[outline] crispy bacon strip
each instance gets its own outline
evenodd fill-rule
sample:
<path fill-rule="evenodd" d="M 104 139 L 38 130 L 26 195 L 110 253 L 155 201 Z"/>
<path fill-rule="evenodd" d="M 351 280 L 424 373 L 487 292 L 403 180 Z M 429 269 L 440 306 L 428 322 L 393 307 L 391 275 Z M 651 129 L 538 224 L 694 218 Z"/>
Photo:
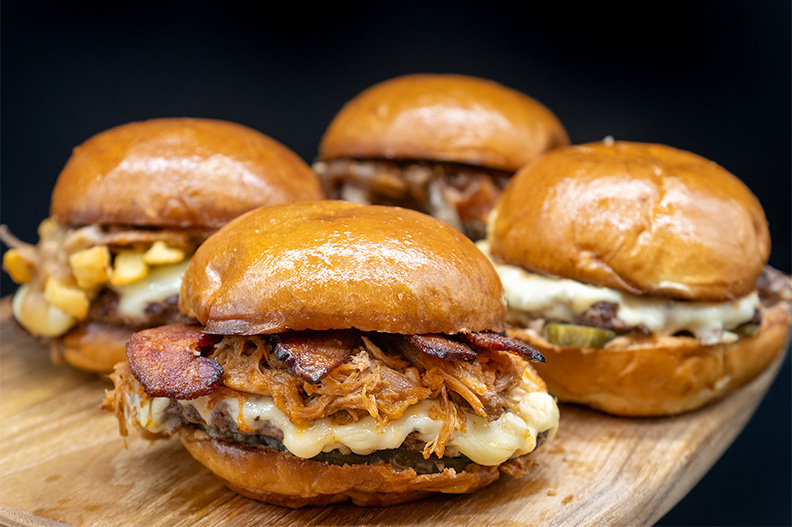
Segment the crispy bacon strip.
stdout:
<path fill-rule="evenodd" d="M 333 331 L 304 331 L 279 334 L 272 337 L 274 355 L 288 366 L 300 378 L 311 383 L 315 383 L 327 376 L 330 371 L 346 362 L 358 344 L 360 334 L 354 330 L 335 330 Z"/>
<path fill-rule="evenodd" d="M 406 335 L 404 339 L 424 353 L 446 360 L 457 361 L 464 361 L 472 364 L 476 360 L 477 353 L 464 343 L 451 339 L 444 335 L 440 334 L 425 334 L 421 335 Z"/>
<path fill-rule="evenodd" d="M 542 354 L 536 349 L 517 339 L 508 337 L 492 332 L 464 333 L 465 340 L 470 344 L 474 346 L 499 351 L 507 351 L 518 355 L 527 360 L 542 363 L 546 362 Z"/>
<path fill-rule="evenodd" d="M 193 399 L 213 392 L 218 385 L 224 369 L 215 361 L 201 355 L 213 347 L 223 337 L 204 334 L 199 326 L 178 324 L 144 330 L 132 335 L 127 343 L 127 355 L 132 374 L 142 385 L 146 394 L 153 397 L 167 397 L 177 399 Z"/>

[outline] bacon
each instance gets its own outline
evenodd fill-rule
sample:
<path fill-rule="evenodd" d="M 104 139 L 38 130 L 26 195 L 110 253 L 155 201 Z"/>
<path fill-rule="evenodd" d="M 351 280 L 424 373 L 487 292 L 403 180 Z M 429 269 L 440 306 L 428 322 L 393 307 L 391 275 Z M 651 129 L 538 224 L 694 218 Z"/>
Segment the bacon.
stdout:
<path fill-rule="evenodd" d="M 498 351 L 507 351 L 515 354 L 529 361 L 545 363 L 545 359 L 541 353 L 536 349 L 517 339 L 508 337 L 492 332 L 480 332 L 476 333 L 468 333 L 463 335 L 466 341 L 472 345 L 477 347 L 490 349 Z"/>
<path fill-rule="evenodd" d="M 442 334 L 424 334 L 422 335 L 406 335 L 404 339 L 424 353 L 446 360 L 457 361 L 464 361 L 472 364 L 476 360 L 477 353 L 464 343 L 454 340 Z"/>
<path fill-rule="evenodd" d="M 132 374 L 142 385 L 146 394 L 153 397 L 165 397 L 177 399 L 193 399 L 213 392 L 219 384 L 223 370 L 219 363 L 202 355 L 211 350 L 221 337 L 203 333 L 199 326 L 178 324 L 144 330 L 132 335 L 127 344 L 127 355 Z"/>
<path fill-rule="evenodd" d="M 327 376 L 330 371 L 345 363 L 359 343 L 359 333 L 354 330 L 336 330 L 319 332 L 310 331 L 293 332 L 272 336 L 274 347 L 273 352 L 276 357 L 287 365 L 300 378 L 311 383 L 315 383 Z"/>

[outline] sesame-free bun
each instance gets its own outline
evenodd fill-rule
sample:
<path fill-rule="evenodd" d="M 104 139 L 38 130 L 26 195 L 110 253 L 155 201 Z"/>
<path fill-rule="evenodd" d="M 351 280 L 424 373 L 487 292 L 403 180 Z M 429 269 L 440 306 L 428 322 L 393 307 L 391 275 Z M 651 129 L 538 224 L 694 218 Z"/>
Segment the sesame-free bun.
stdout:
<path fill-rule="evenodd" d="M 786 302 L 765 311 L 761 325 L 755 336 L 739 338 L 736 342 L 705 346 L 692 337 L 668 337 L 638 338 L 628 335 L 615 339 L 604 348 L 595 350 L 555 346 L 534 333 L 524 330 L 508 330 L 509 335 L 517 337 L 538 348 L 546 358 L 547 363 L 533 365 L 547 385 L 549 392 L 563 402 L 580 403 L 612 414 L 630 416 L 653 416 L 672 415 L 695 409 L 719 399 L 753 379 L 783 353 L 787 344 L 790 315 Z"/>
<path fill-rule="evenodd" d="M 296 457 L 290 454 L 263 447 L 247 446 L 237 442 L 216 439 L 199 430 L 186 428 L 178 435 L 185 447 L 196 460 L 208 468 L 231 489 L 246 497 L 294 508 L 310 505 L 326 505 L 350 500 L 357 505 L 370 506 L 386 506 L 413 500 L 438 492 L 458 494 L 474 492 L 498 479 L 500 475 L 499 466 L 472 466 L 470 470 L 458 472 L 449 469 L 433 474 L 418 474 L 412 469 L 398 469 L 387 463 L 374 464 L 334 465 Z"/>
<path fill-rule="evenodd" d="M 322 190 L 313 172 L 296 154 L 275 140 L 242 125 L 216 120 L 184 118 L 164 118 L 126 124 L 97 134 L 76 148 L 59 176 L 52 195 L 51 214 L 60 222 L 76 224 L 112 224 L 180 228 L 217 228 L 242 213 L 257 207 L 305 199 L 322 199 Z"/>
<path fill-rule="evenodd" d="M 445 223 L 418 212 L 393 207 L 369 206 L 337 201 L 315 201 L 261 208 L 239 217 L 211 236 L 197 250 L 184 275 L 179 301 L 181 312 L 197 319 L 212 334 L 264 334 L 307 329 L 320 330 L 354 328 L 364 331 L 411 334 L 501 330 L 505 319 L 505 299 L 498 276 L 489 261 L 468 238 Z"/>
<path fill-rule="evenodd" d="M 98 373 L 111 373 L 115 364 L 126 360 L 126 341 L 132 333 L 131 329 L 126 327 L 96 322 L 78 325 L 63 336 L 57 345 L 63 360 L 70 365 L 81 370 Z"/>
<path fill-rule="evenodd" d="M 624 142 L 600 143 L 558 148 L 520 170 L 509 183 L 494 211 L 489 234 L 491 253 L 498 260 L 534 272 L 627 291 L 686 299 L 721 301 L 738 298 L 752 292 L 769 256 L 770 244 L 767 222 L 759 201 L 741 181 L 720 166 L 697 155 L 662 145 Z"/>
<path fill-rule="evenodd" d="M 356 158 L 410 159 L 455 162 L 513 171 L 551 148 L 570 143 L 566 131 L 554 114 L 539 102 L 519 92 L 492 81 L 467 76 L 443 74 L 422 74 L 404 76 L 385 81 L 365 90 L 347 103 L 333 119 L 321 141 L 319 159 Z"/>

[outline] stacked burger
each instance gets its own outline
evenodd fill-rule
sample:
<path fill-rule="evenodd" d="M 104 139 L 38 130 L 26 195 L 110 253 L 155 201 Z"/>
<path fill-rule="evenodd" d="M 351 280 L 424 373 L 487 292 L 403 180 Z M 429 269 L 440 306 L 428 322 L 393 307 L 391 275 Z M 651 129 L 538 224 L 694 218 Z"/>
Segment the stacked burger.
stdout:
<path fill-rule="evenodd" d="M 582 403 L 613 414 L 642 416 L 674 414 L 694 409 L 718 399 L 757 376 L 786 348 L 792 293 L 789 277 L 766 266 L 770 245 L 767 223 L 760 203 L 742 182 L 718 165 L 694 154 L 663 145 L 608 141 L 557 149 L 516 174 L 491 217 L 488 241 L 479 245 L 494 261 L 509 301 L 510 334 L 540 349 L 548 359 L 539 369 L 551 392 L 563 401 Z"/>
<path fill-rule="evenodd" d="M 249 128 L 225 121 L 173 118 L 131 123 L 104 131 L 75 148 L 52 191 L 51 216 L 40 224 L 38 245 L 24 244 L 3 230 L 0 236 L 12 249 L 4 253 L 3 266 L 20 286 L 13 299 L 14 318 L 30 333 L 52 344 L 54 358 L 86 371 L 111 372 L 114 364 L 125 359 L 125 341 L 134 330 L 185 320 L 176 303 L 182 275 L 195 248 L 220 226 L 242 213 L 261 206 L 323 197 L 320 185 L 309 167 L 295 154 L 275 140 Z"/>
<path fill-rule="evenodd" d="M 196 318 L 201 325 L 171 325 L 139 332 L 128 342 L 128 363 L 119 363 L 113 376 L 116 390 L 109 392 L 106 407 L 116 412 L 123 429 L 132 425 L 156 436 L 178 436 L 191 454 L 234 490 L 246 496 L 292 507 L 350 501 L 360 505 L 389 505 L 435 493 L 469 493 L 497 480 L 501 472 L 517 477 L 529 472 L 528 454 L 556 433 L 559 409 L 529 362 L 544 360 L 534 348 L 498 333 L 504 329 L 505 305 L 503 291 L 493 268 L 470 240 L 439 220 L 405 209 L 326 201 L 266 207 L 246 214 L 226 225 L 199 247 L 186 270 L 179 301 L 183 314 Z"/>
<path fill-rule="evenodd" d="M 565 129 L 555 115 L 538 101 L 520 92 L 489 80 L 459 75 L 424 74 L 397 77 L 371 87 L 350 100 L 338 113 L 328 127 L 320 143 L 318 161 L 313 165 L 328 196 L 362 203 L 398 206 L 415 209 L 438 218 L 461 230 L 474 240 L 484 238 L 487 217 L 513 173 L 545 152 L 570 142 Z"/>

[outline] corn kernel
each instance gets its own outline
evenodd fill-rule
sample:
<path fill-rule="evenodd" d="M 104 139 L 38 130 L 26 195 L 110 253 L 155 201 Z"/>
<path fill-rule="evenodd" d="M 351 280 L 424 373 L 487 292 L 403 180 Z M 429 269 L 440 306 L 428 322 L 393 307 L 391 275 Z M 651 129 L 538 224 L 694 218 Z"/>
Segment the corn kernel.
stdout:
<path fill-rule="evenodd" d="M 185 252 L 181 249 L 169 247 L 164 241 L 159 240 L 159 241 L 154 242 L 150 249 L 143 254 L 143 261 L 149 265 L 163 265 L 176 263 L 182 261 L 185 257 Z"/>
<path fill-rule="evenodd" d="M 9 249 L 3 256 L 3 267 L 8 273 L 13 281 L 19 284 L 27 283 L 31 280 L 34 267 L 32 263 L 23 258 L 17 249 Z"/>
<path fill-rule="evenodd" d="M 110 265 L 110 254 L 107 246 L 96 246 L 73 253 L 69 258 L 71 269 L 79 287 L 83 289 L 89 289 L 103 284 L 109 280 L 112 269 Z"/>
<path fill-rule="evenodd" d="M 78 288 L 64 283 L 52 275 L 47 281 L 44 292 L 44 298 L 46 302 L 71 315 L 79 319 L 83 319 L 87 314 L 90 303 L 86 293 Z"/>
<path fill-rule="evenodd" d="M 111 285 L 124 285 L 141 279 L 148 275 L 148 266 L 143 259 L 143 253 L 138 251 L 122 251 L 115 256 L 114 268 L 110 278 Z"/>

